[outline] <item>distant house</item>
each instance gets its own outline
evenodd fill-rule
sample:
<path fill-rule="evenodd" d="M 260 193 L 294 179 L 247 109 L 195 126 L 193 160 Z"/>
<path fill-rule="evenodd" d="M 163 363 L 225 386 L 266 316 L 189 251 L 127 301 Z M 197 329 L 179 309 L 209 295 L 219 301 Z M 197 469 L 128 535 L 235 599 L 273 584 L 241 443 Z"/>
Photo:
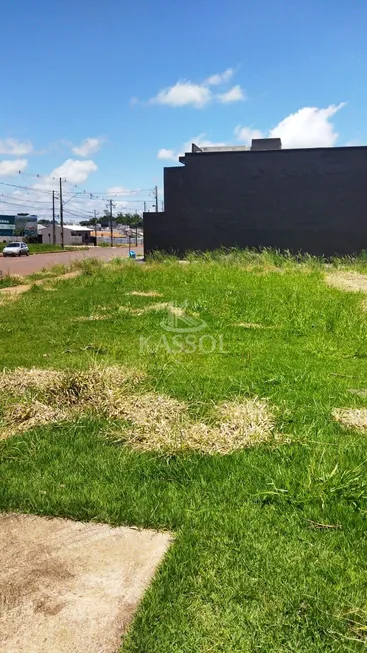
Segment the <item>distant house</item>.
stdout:
<path fill-rule="evenodd" d="M 97 245 L 104 243 L 111 243 L 111 234 L 110 230 L 97 230 L 96 233 L 93 229 L 92 236 L 97 236 Z M 123 234 L 120 232 L 114 229 L 112 235 L 114 244 L 122 244 L 124 241 Z"/>
<path fill-rule="evenodd" d="M 131 229 L 125 227 L 123 230 L 113 230 L 113 245 L 125 245 L 129 243 L 129 238 L 130 236 L 131 242 L 135 242 L 137 238 L 140 243 L 142 240 L 142 230 L 135 230 L 135 228 Z M 110 230 L 100 230 L 94 231 L 94 228 L 91 233 L 92 238 L 93 237 L 97 236 L 97 245 L 104 244 L 102 243 L 110 244 L 111 240 L 111 234 Z"/>
<path fill-rule="evenodd" d="M 91 237 L 92 228 L 90 227 L 75 225 L 64 225 L 64 245 L 68 246 L 73 245 L 92 245 L 93 241 Z M 38 239 L 41 244 L 53 244 L 53 229 L 52 224 L 48 226 L 38 224 Z M 60 225 L 56 225 L 55 229 L 56 243 L 54 243 L 61 246 L 61 229 Z"/>

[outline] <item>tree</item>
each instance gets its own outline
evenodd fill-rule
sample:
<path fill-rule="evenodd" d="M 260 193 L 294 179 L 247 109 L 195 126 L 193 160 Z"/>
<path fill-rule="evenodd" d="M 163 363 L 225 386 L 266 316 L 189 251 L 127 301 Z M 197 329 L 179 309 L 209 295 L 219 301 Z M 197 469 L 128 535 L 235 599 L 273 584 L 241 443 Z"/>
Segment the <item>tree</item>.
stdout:
<path fill-rule="evenodd" d="M 39 221 L 38 219 L 38 224 L 45 225 L 43 226 L 48 226 L 52 224 L 52 221 L 50 220 L 44 219 L 40 219 Z"/>
<path fill-rule="evenodd" d="M 115 219 L 117 224 L 125 225 L 131 227 L 141 227 L 143 223 L 142 219 L 140 215 L 135 213 L 135 214 L 128 213 L 124 214 L 121 212 L 116 215 Z"/>
<path fill-rule="evenodd" d="M 81 220 L 79 224 L 81 225 L 79 226 L 90 226 L 94 224 L 94 223 L 92 219 L 88 220 Z"/>

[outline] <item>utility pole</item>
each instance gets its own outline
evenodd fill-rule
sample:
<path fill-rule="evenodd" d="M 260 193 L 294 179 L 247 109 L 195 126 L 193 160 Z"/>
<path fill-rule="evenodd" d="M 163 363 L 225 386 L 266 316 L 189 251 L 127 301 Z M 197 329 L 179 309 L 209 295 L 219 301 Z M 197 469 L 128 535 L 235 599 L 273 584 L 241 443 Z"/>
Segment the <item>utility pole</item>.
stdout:
<path fill-rule="evenodd" d="M 110 233 L 111 247 L 113 247 L 113 216 L 112 211 L 113 203 L 112 199 L 109 200 L 110 210 Z"/>
<path fill-rule="evenodd" d="M 53 245 L 57 244 L 56 243 L 56 231 L 55 212 L 55 192 L 53 189 L 52 194 L 52 209 L 53 229 Z"/>
<path fill-rule="evenodd" d="M 95 244 L 97 247 L 97 225 L 96 210 L 94 210 L 94 218 L 95 234 Z"/>
<path fill-rule="evenodd" d="M 62 191 L 62 180 L 61 176 L 59 180 L 60 188 L 60 217 L 61 237 L 61 248 L 64 249 L 64 231 L 63 214 L 63 210 Z"/>
<path fill-rule="evenodd" d="M 146 212 L 146 201 L 144 201 L 144 212 Z"/>
<path fill-rule="evenodd" d="M 158 211 L 158 188 L 156 185 L 154 190 L 155 198 L 155 207 L 157 213 Z"/>

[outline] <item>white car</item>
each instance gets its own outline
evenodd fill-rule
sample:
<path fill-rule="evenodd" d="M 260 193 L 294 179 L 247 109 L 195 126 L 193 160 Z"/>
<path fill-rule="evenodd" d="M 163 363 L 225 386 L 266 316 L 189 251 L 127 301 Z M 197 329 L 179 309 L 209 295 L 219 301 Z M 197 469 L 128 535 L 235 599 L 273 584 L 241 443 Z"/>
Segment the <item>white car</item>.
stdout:
<path fill-rule="evenodd" d="M 3 250 L 3 255 L 4 257 L 13 256 L 17 256 L 19 257 L 23 255 L 29 256 L 29 249 L 27 245 L 25 243 L 21 242 L 9 242 Z"/>

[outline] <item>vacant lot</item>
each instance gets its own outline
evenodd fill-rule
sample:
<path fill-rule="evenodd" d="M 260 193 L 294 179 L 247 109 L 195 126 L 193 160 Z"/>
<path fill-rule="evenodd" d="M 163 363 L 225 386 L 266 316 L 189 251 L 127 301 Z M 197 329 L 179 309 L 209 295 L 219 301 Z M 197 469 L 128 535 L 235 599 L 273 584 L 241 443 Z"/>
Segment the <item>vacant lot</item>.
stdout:
<path fill-rule="evenodd" d="M 0 509 L 173 531 L 176 539 L 146 596 L 123 644 L 124 653 L 235 653 L 331 652 L 360 651 L 367 645 L 366 562 L 365 526 L 367 505 L 366 448 L 367 425 L 359 418 L 367 408 L 367 348 L 365 295 L 327 285 L 324 266 L 314 261 L 299 263 L 275 255 L 196 258 L 184 265 L 172 260 L 141 264 L 115 261 L 103 267 L 88 262 L 81 277 L 55 281 L 52 288 L 37 286 L 1 306 L 0 340 L 2 368 L 1 386 Z M 354 267 L 364 274 L 364 262 Z"/>

